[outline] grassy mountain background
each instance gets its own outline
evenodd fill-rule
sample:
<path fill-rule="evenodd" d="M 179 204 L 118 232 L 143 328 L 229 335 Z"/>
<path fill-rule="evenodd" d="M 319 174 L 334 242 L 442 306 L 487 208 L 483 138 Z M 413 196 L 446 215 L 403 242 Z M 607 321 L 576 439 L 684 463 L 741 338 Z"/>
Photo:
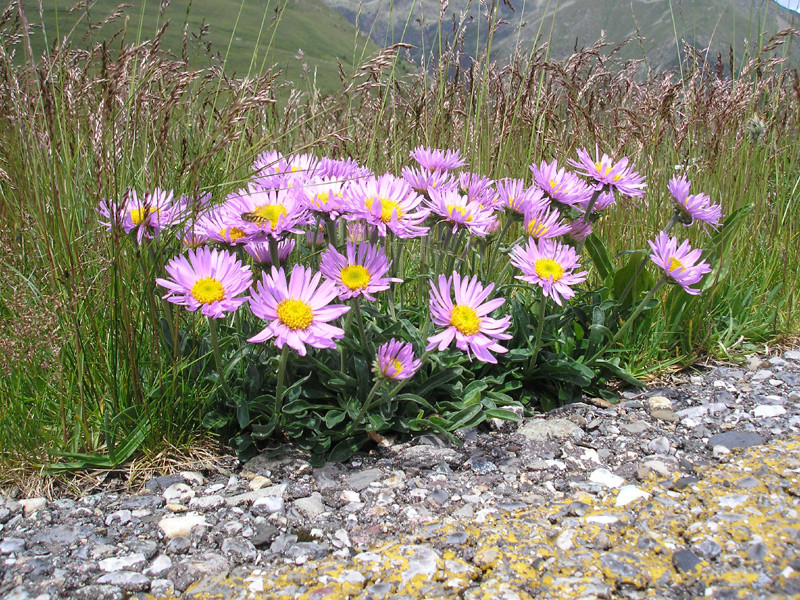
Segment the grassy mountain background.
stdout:
<path fill-rule="evenodd" d="M 641 40 L 628 44 L 621 54 L 626 58 L 646 58 L 647 65 L 656 70 L 676 68 L 684 51 L 676 42 L 682 40 L 702 51 L 709 48 L 708 57 L 712 62 L 720 53 L 726 66 L 729 62 L 730 47 L 734 48 L 734 66 L 739 66 L 772 35 L 789 27 L 800 27 L 800 15 L 769 0 L 700 0 L 687 2 L 663 0 L 594 0 L 496 0 L 496 13 L 490 14 L 492 3 L 442 3 L 437 0 L 323 0 L 330 6 L 341 12 L 362 30 L 367 30 L 380 45 L 403 41 L 415 45 L 415 58 L 437 56 L 440 40 L 454 40 L 454 24 L 464 24 L 464 53 L 475 56 L 487 41 L 488 21 L 497 25 L 492 37 L 492 57 L 501 61 L 510 57 L 517 47 L 527 52 L 534 44 L 549 43 L 550 58 L 562 58 L 599 40 L 602 34 L 611 45 L 634 36 L 641 36 Z M 794 40 L 791 46 L 776 53 L 788 52 L 794 66 L 800 65 L 800 40 Z"/>
<path fill-rule="evenodd" d="M 319 90 L 328 91 L 339 88 L 338 60 L 348 72 L 381 49 L 364 34 L 359 32 L 341 14 L 317 0 L 303 0 L 255 2 L 251 0 L 176 0 L 160 3 L 153 0 L 131 0 L 122 6 L 117 0 L 97 0 L 81 8 L 73 7 L 71 2 L 43 0 L 41 14 L 37 2 L 26 0 L 23 4 L 26 18 L 33 29 L 31 40 L 34 53 L 38 55 L 57 40 L 68 36 L 73 47 L 90 47 L 93 43 L 109 40 L 112 47 L 153 38 L 158 28 L 169 20 L 161 45 L 178 57 L 185 55 L 191 67 L 200 68 L 222 63 L 228 75 L 243 76 L 261 73 L 275 64 L 283 73 L 282 79 L 304 90 L 314 84 Z"/>
<path fill-rule="evenodd" d="M 112 47 L 152 38 L 160 26 L 169 21 L 162 44 L 177 56 L 184 56 L 193 68 L 223 65 L 227 74 L 241 76 L 262 73 L 269 67 L 278 66 L 287 88 L 312 89 L 330 92 L 340 88 L 338 64 L 348 73 L 383 47 L 401 41 L 413 46 L 406 56 L 418 66 L 432 64 L 448 43 L 461 39 L 465 65 L 485 47 L 492 22 L 492 58 L 503 62 L 518 48 L 524 53 L 546 41 L 551 58 L 559 59 L 604 37 L 611 45 L 636 35 L 642 37 L 623 48 L 621 58 L 644 58 L 647 66 L 656 70 L 676 68 L 683 54 L 680 39 L 705 53 L 712 62 L 719 54 L 728 69 L 732 57 L 735 71 L 773 34 L 789 27 L 800 27 L 800 15 L 769 0 L 700 0 L 693 2 L 658 0 L 597 0 L 593 2 L 578 0 L 509 0 L 497 3 L 493 13 L 490 4 L 426 0 L 272 0 L 263 3 L 250 0 L 175 0 L 168 2 L 133 0 L 121 6 L 116 0 L 98 0 L 80 8 L 54 0 L 39 3 L 29 0 L 22 3 L 33 32 L 31 39 L 35 55 L 68 36 L 73 47 L 88 47 L 93 43 L 109 39 Z M 793 66 L 800 66 L 800 40 L 791 40 L 774 54 L 788 56 Z M 411 62 L 398 62 L 399 76 L 416 69 Z"/>

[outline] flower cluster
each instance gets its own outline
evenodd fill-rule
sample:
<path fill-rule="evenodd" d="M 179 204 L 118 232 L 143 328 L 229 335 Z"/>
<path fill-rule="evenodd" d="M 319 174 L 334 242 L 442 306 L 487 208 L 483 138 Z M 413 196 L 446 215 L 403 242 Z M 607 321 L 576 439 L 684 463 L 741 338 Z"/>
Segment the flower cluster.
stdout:
<path fill-rule="evenodd" d="M 531 365 L 535 365 L 546 309 L 571 301 L 590 274 L 581 265 L 581 251 L 601 212 L 613 207 L 620 196 L 642 199 L 647 184 L 626 156 L 616 160 L 596 149 L 594 157 L 585 149 L 578 150 L 578 159 L 566 161 L 573 171 L 553 160 L 530 165 L 531 179 L 505 178 L 496 181 L 467 169 L 460 151 L 416 147 L 400 178 L 390 173 L 377 174 L 353 161 L 267 151 L 252 164 L 253 177 L 240 188 L 222 197 L 176 198 L 173 192 L 156 189 L 149 193 L 126 192 L 119 201 L 103 200 L 98 208 L 104 227 L 132 235 L 140 245 L 163 241 L 166 230 L 174 234 L 187 250 L 164 265 L 165 276 L 154 281 L 166 291 L 163 299 L 216 320 L 249 305 L 250 344 L 271 343 L 282 352 L 284 365 L 289 348 L 304 357 L 310 349 L 336 349 L 338 341 L 358 331 L 360 349 L 371 354 L 377 382 L 410 380 L 421 368 L 424 360 L 416 357 L 412 343 L 393 337 L 400 326 L 413 329 L 407 316 L 395 317 L 394 295 L 419 301 L 429 283 L 425 331 L 425 352 L 443 352 L 454 346 L 469 359 L 496 365 L 512 339 L 512 317 L 504 312 L 506 297 L 493 297 L 495 290 L 520 289 L 524 298 L 538 302 L 541 313 Z M 699 221 L 717 228 L 723 212 L 706 194 L 689 194 L 690 182 L 683 175 L 668 182 L 676 211 L 669 227 L 650 243 L 652 263 L 664 272 L 660 285 L 669 280 L 693 295 L 700 292 L 696 285 L 711 270 L 699 251 L 667 234 L 672 224 Z M 409 270 L 393 276 L 392 270 L 410 262 Z M 494 271 L 498 253 L 508 264 Z M 485 278 L 502 272 L 501 280 L 490 282 Z M 362 309 L 373 321 L 364 326 Z M 375 324 L 385 317 L 385 330 Z M 445 241 L 446 252 L 435 244 Z"/>

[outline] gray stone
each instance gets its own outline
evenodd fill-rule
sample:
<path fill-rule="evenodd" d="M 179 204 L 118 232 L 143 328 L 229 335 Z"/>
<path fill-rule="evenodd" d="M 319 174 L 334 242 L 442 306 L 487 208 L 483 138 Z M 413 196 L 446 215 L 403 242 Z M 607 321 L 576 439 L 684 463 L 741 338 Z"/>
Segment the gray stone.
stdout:
<path fill-rule="evenodd" d="M 643 421 L 636 421 L 629 423 L 624 423 L 620 424 L 620 428 L 630 435 L 637 435 L 641 434 L 650 429 L 650 425 Z"/>
<path fill-rule="evenodd" d="M 602 555 L 600 558 L 600 565 L 616 578 L 620 579 L 624 583 L 628 583 L 636 585 L 640 587 L 646 577 L 639 558 L 632 554 L 627 552 L 611 552 Z"/>
<path fill-rule="evenodd" d="M 446 540 L 444 544 L 451 546 L 462 546 L 467 543 L 470 537 L 468 533 L 464 532 L 456 532 L 449 535 Z"/>
<path fill-rule="evenodd" d="M 581 440 L 585 434 L 582 428 L 571 421 L 567 419 L 559 418 L 553 419 L 537 419 L 527 422 L 517 429 L 517 433 L 534 442 L 542 442 L 548 440 L 561 441 L 569 439 L 575 441 Z"/>
<path fill-rule="evenodd" d="M 784 353 L 784 358 L 794 361 L 800 361 L 800 351 L 796 350 L 791 350 Z"/>
<path fill-rule="evenodd" d="M 134 553 L 129 555 L 120 557 L 103 559 L 99 561 L 98 566 L 104 572 L 108 573 L 125 570 L 134 571 L 139 571 L 144 568 L 147 562 L 145 556 L 140 553 Z"/>
<path fill-rule="evenodd" d="M 729 449 L 740 448 L 746 448 L 763 444 L 764 440 L 760 435 L 754 432 L 732 430 L 721 433 L 715 435 L 710 438 L 707 443 L 708 447 L 721 446 Z"/>
<path fill-rule="evenodd" d="M 232 496 L 226 497 L 225 501 L 228 506 L 238 506 L 242 504 L 247 504 L 252 503 L 257 499 L 269 496 L 273 496 L 282 497 L 286 490 L 288 484 L 280 484 L 259 489 Z"/>
<path fill-rule="evenodd" d="M 223 554 L 237 562 L 253 562 L 256 558 L 258 553 L 253 543 L 248 540 L 241 538 L 226 538 L 223 542 L 221 548 Z"/>
<path fill-rule="evenodd" d="M 24 551 L 26 547 L 25 539 L 9 537 L 0 540 L 0 554 L 6 555 L 9 554 L 18 554 Z"/>
<path fill-rule="evenodd" d="M 690 572 L 703 562 L 691 550 L 683 549 L 674 553 L 672 559 L 673 564 L 676 569 L 682 572 Z"/>
<path fill-rule="evenodd" d="M 453 466 L 461 461 L 461 454 L 452 448 L 435 446 L 428 444 L 419 444 L 402 449 L 398 454 L 403 463 L 409 465 L 424 469 L 431 468 L 439 464 L 444 463 Z"/>
<path fill-rule="evenodd" d="M 230 569 L 230 565 L 223 555 L 213 552 L 204 552 L 198 557 L 186 559 L 175 565 L 170 573 L 170 578 L 178 591 L 183 592 L 192 584 L 205 577 L 223 576 L 227 575 Z"/>
<path fill-rule="evenodd" d="M 72 599 L 77 600 L 123 600 L 125 595 L 119 587 L 113 585 L 97 584 L 93 584 L 72 590 Z"/>
<path fill-rule="evenodd" d="M 253 503 L 252 510 L 253 514 L 258 515 L 266 516 L 277 513 L 281 514 L 285 514 L 285 502 L 283 498 L 276 496 L 268 496 L 258 499 Z"/>
<path fill-rule="evenodd" d="M 386 474 L 380 469 L 376 468 L 366 469 L 366 470 L 354 473 L 345 478 L 345 484 L 350 488 L 356 491 L 360 491 L 367 488 L 373 482 L 381 480 Z"/>
<path fill-rule="evenodd" d="M 718 556 L 722 552 L 722 548 L 719 543 L 718 543 L 712 539 L 706 539 L 698 543 L 693 544 L 691 548 L 692 552 L 707 560 L 712 560 Z"/>
<path fill-rule="evenodd" d="M 655 454 L 668 455 L 670 451 L 671 447 L 670 440 L 666 437 L 662 436 L 652 440 L 648 445 L 648 449 Z"/>
<path fill-rule="evenodd" d="M 164 574 L 172 567 L 173 563 L 169 556 L 162 554 L 153 560 L 151 564 L 142 572 L 146 575 L 154 577 L 158 577 Z"/>
<path fill-rule="evenodd" d="M 104 523 L 108 526 L 112 526 L 115 522 L 120 525 L 124 525 L 128 523 L 132 520 L 132 514 L 131 510 L 123 509 L 110 513 L 106 518 Z"/>
<path fill-rule="evenodd" d="M 118 571 L 101 576 L 97 581 L 98 584 L 115 586 L 126 592 L 136 592 L 145 591 L 150 588 L 150 579 L 144 575 L 140 573 L 132 571 Z"/>
<path fill-rule="evenodd" d="M 310 520 L 323 513 L 327 510 L 322 501 L 322 495 L 318 492 L 314 492 L 308 497 L 296 499 L 293 503 L 294 507 L 305 517 Z"/>

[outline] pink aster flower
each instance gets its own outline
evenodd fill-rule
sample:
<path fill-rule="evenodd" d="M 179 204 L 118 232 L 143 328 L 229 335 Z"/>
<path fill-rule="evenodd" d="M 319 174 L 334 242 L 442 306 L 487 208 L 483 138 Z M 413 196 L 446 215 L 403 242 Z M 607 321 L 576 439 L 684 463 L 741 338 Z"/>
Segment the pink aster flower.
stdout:
<path fill-rule="evenodd" d="M 105 226 L 109 231 L 114 227 L 119 227 L 128 235 L 135 229 L 137 241 L 140 245 L 145 237 L 150 239 L 158 235 L 162 229 L 175 223 L 179 217 L 181 204 L 174 202 L 173 197 L 173 192 L 156 188 L 152 193 L 145 194 L 141 199 L 134 190 L 129 190 L 124 193 L 122 201 L 118 202 L 106 200 L 101 201 L 97 212 L 108 221 L 99 220 L 100 224 Z"/>
<path fill-rule="evenodd" d="M 431 191 L 430 198 L 426 203 L 432 212 L 453 225 L 453 234 L 460 227 L 466 228 L 470 234 L 482 237 L 487 235 L 496 228 L 497 221 L 492 210 L 477 203 L 460 194 L 458 190 L 447 190 L 443 191 Z"/>
<path fill-rule="evenodd" d="M 338 160 L 325 157 L 320 160 L 314 175 L 318 177 L 344 181 L 348 180 L 368 177 L 373 175 L 372 171 L 368 168 L 360 165 L 354 160 L 349 158 Z"/>
<path fill-rule="evenodd" d="M 230 245 L 240 245 L 247 243 L 247 235 L 241 226 L 242 223 L 239 212 L 235 212 L 227 209 L 226 205 L 221 205 L 200 218 L 197 223 L 196 230 L 209 239 L 218 242 Z"/>
<path fill-rule="evenodd" d="M 467 196 L 470 201 L 474 201 L 484 206 L 493 207 L 497 204 L 497 195 L 494 186 L 494 181 L 478 173 L 464 172 L 459 174 L 458 185 L 462 194 Z"/>
<path fill-rule="evenodd" d="M 250 306 L 256 316 L 269 322 L 268 327 L 246 341 L 253 343 L 259 343 L 274 338 L 275 345 L 282 349 L 285 344 L 294 349 L 303 357 L 306 353 L 306 344 L 316 348 L 335 348 L 335 339 L 341 339 L 344 335 L 343 329 L 328 324 L 351 309 L 348 305 L 328 305 L 337 295 L 336 285 L 329 280 L 319 285 L 321 273 L 312 274 L 312 270 L 295 264 L 288 283 L 284 270 L 272 266 L 270 275 L 264 273 L 255 290 L 251 291 Z"/>
<path fill-rule="evenodd" d="M 261 264 L 271 264 L 272 260 L 270 250 L 270 244 L 267 242 L 259 242 L 257 243 L 248 243 L 244 245 L 244 250 L 257 262 Z M 295 241 L 291 238 L 278 242 L 278 257 L 280 262 L 284 262 L 295 248 Z"/>
<path fill-rule="evenodd" d="M 522 215 L 538 206 L 546 205 L 547 203 L 544 197 L 544 193 L 536 187 L 526 187 L 524 181 L 521 179 L 504 178 L 496 182 L 496 188 L 498 200 L 498 206 L 504 210 L 509 210 Z"/>
<path fill-rule="evenodd" d="M 170 279 L 157 278 L 156 283 L 169 291 L 162 297 L 172 303 L 186 306 L 189 311 L 200 309 L 203 314 L 211 318 L 219 318 L 230 312 L 237 310 L 240 305 L 248 301 L 247 297 L 237 297 L 248 289 L 252 282 L 252 274 L 249 266 L 245 266 L 232 254 L 225 250 L 214 250 L 204 247 L 173 258 L 165 267 Z"/>
<path fill-rule="evenodd" d="M 273 190 L 294 188 L 300 186 L 315 174 L 319 161 L 316 157 L 309 154 L 285 155 L 275 151 L 269 151 L 260 155 L 254 163 L 253 168 L 256 174 L 252 184 L 256 187 L 265 190 Z"/>
<path fill-rule="evenodd" d="M 377 356 L 374 367 L 376 372 L 390 379 L 397 380 L 402 380 L 411 378 L 421 366 L 421 360 L 415 359 L 412 344 L 408 342 L 402 343 L 393 338 L 389 342 L 380 346 L 377 350 Z"/>
<path fill-rule="evenodd" d="M 334 220 L 346 209 L 345 205 L 343 189 L 345 183 L 339 180 L 323 179 L 319 179 L 314 181 L 309 182 L 304 186 L 298 189 L 296 193 L 303 202 L 306 208 L 313 213 L 326 216 L 332 220 Z"/>
<path fill-rule="evenodd" d="M 433 171 L 437 170 L 442 171 L 449 171 L 463 166 L 467 163 L 461 156 L 459 150 L 446 150 L 434 149 L 427 147 L 419 146 L 412 151 L 410 155 L 421 167 Z"/>
<path fill-rule="evenodd" d="M 566 234 L 572 239 L 579 242 L 585 240 L 592 234 L 593 228 L 592 222 L 587 220 L 582 216 L 572 220 L 572 221 L 569 225 L 569 230 Z"/>
<path fill-rule="evenodd" d="M 533 163 L 530 167 L 536 185 L 551 199 L 562 204 L 570 206 L 589 201 L 593 192 L 592 187 L 588 185 L 574 173 L 566 171 L 564 167 L 559 168 L 556 160 L 549 164 L 543 161 L 539 167 Z"/>
<path fill-rule="evenodd" d="M 340 254 L 332 245 L 322 254 L 320 266 L 320 270 L 325 277 L 336 284 L 339 296 L 341 300 L 362 296 L 371 301 L 377 300 L 372 294 L 389 288 L 391 282 L 402 282 L 402 279 L 385 277 L 391 265 L 383 249 L 366 242 L 360 243 L 357 248 L 355 244 L 348 242 L 346 249 L 347 256 Z"/>
<path fill-rule="evenodd" d="M 447 189 L 453 187 L 454 183 L 451 175 L 447 172 L 439 170 L 432 171 L 422 168 L 404 167 L 401 172 L 404 180 L 415 190 L 422 193 L 427 193 L 433 190 Z"/>
<path fill-rule="evenodd" d="M 690 226 L 696 219 L 708 224 L 716 229 L 722 217 L 721 205 L 711 203 L 710 197 L 702 193 L 694 195 L 689 194 L 690 183 L 683 174 L 679 179 L 676 175 L 670 179 L 668 187 L 683 217 L 680 221 L 686 226 Z"/>
<path fill-rule="evenodd" d="M 246 233 L 246 242 L 258 242 L 265 241 L 270 237 L 278 239 L 287 233 L 302 233 L 301 226 L 312 222 L 301 197 L 296 190 L 265 190 L 252 185 L 246 189 L 229 196 L 223 209 L 238 216 L 237 227 Z"/>
<path fill-rule="evenodd" d="M 494 283 L 484 287 L 475 276 L 471 279 L 462 277 L 454 271 L 452 277 L 439 276 L 437 285 L 430 281 L 430 307 L 432 319 L 437 326 L 446 328 L 442 332 L 428 338 L 427 351 L 436 348 L 441 351 L 447 348 L 455 338 L 458 349 L 474 354 L 479 361 L 491 363 L 498 362 L 492 353 L 504 353 L 508 350 L 497 342 L 511 339 L 511 335 L 504 333 L 510 325 L 511 316 L 506 316 L 501 319 L 495 319 L 487 316 L 506 302 L 501 298 L 485 301 L 494 288 Z M 451 297 L 451 286 L 454 290 L 455 304 Z"/>
<path fill-rule="evenodd" d="M 529 235 L 536 238 L 555 238 L 569 232 L 570 226 L 561 220 L 558 210 L 553 209 L 547 205 L 537 205 L 524 215 L 526 230 Z"/>
<path fill-rule="evenodd" d="M 571 287 L 586 281 L 587 271 L 574 272 L 580 267 L 576 251 L 571 247 L 551 239 L 543 239 L 537 240 L 529 238 L 526 246 L 516 246 L 512 249 L 510 257 L 511 264 L 520 269 L 524 274 L 516 278 L 541 287 L 544 296 L 552 298 L 558 305 L 562 306 L 562 299 L 568 300 L 576 294 Z"/>
<path fill-rule="evenodd" d="M 634 170 L 626 156 L 616 163 L 606 154 L 600 155 L 597 146 L 595 159 L 591 158 L 586 149 L 578 150 L 579 161 L 568 160 L 569 164 L 577 168 L 579 172 L 597 182 L 597 189 L 607 185 L 611 192 L 618 190 L 625 195 L 636 198 L 643 197 L 646 185 L 644 177 Z"/>
<path fill-rule="evenodd" d="M 653 252 L 650 256 L 651 260 L 688 293 L 692 295 L 699 295 L 701 291 L 688 287 L 702 280 L 703 276 L 712 270 L 706 261 L 698 262 L 701 257 L 701 250 L 691 248 L 687 239 L 678 247 L 677 240 L 662 231 L 656 239 L 648 242 Z"/>
<path fill-rule="evenodd" d="M 423 198 L 414 192 L 407 182 L 390 174 L 384 174 L 382 176 L 354 182 L 348 187 L 347 194 L 350 200 L 351 213 L 345 218 L 365 221 L 371 230 L 376 230 L 380 236 L 386 236 L 387 229 L 402 239 L 427 235 L 429 228 L 421 225 L 429 214 L 428 209 L 420 208 Z"/>

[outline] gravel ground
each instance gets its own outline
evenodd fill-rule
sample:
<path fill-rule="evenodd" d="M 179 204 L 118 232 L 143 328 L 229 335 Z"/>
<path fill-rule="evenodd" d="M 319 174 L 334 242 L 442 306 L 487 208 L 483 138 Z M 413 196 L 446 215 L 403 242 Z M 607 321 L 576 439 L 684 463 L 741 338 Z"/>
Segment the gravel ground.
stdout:
<path fill-rule="evenodd" d="M 0 597 L 6 600 L 173 598 L 433 599 L 702 598 L 800 598 L 800 350 L 787 350 L 781 356 L 755 357 L 740 367 L 719 367 L 700 374 L 675 376 L 644 393 L 630 393 L 616 406 L 592 399 L 517 424 L 495 423 L 492 429 L 461 431 L 462 447 L 449 446 L 433 435 L 402 444 L 389 441 L 347 463 L 312 468 L 302 454 L 291 450 L 279 458 L 260 456 L 241 466 L 233 461 L 210 472 L 185 472 L 153 478 L 140 493 L 129 495 L 108 491 L 73 499 L 0 499 Z"/>

